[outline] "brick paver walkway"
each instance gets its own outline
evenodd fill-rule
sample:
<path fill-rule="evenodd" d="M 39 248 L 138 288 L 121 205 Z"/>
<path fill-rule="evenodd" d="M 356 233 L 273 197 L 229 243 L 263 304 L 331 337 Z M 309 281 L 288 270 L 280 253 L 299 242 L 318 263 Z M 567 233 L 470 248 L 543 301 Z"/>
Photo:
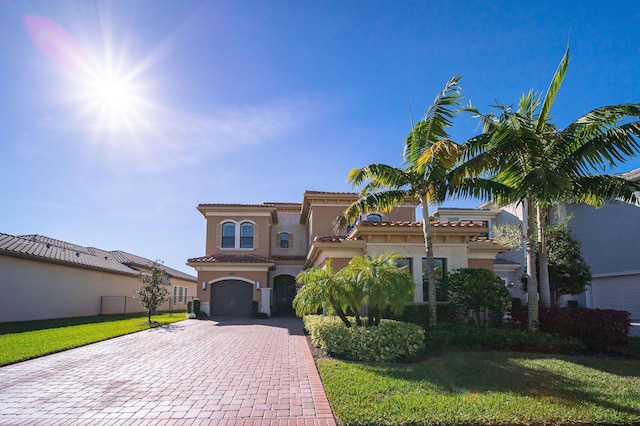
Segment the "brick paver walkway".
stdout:
<path fill-rule="evenodd" d="M 299 319 L 206 321 L 189 320 L 29 361 L 0 368 L 0 425 L 284 425 L 335 426 L 334 420 Z"/>

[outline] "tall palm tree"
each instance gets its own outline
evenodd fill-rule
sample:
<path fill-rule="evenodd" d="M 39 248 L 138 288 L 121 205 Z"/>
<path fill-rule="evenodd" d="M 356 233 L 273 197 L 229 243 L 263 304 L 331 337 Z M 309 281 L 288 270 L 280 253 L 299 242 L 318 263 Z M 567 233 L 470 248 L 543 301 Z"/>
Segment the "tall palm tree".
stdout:
<path fill-rule="evenodd" d="M 499 204 L 518 202 L 527 205 L 527 268 L 530 328 L 534 328 L 537 321 L 537 291 L 535 253 L 537 242 L 541 243 L 540 259 L 541 263 L 541 302 L 543 306 L 550 306 L 550 296 L 543 226 L 544 215 L 549 206 L 561 202 L 583 202 L 598 206 L 617 198 L 627 201 L 636 200 L 634 192 L 640 189 L 637 185 L 618 176 L 591 174 L 595 171 L 615 166 L 640 150 L 636 137 L 640 136 L 640 104 L 626 104 L 599 107 L 577 119 L 561 131 L 549 119 L 550 110 L 565 76 L 569 61 L 569 45 L 543 98 L 531 92 L 522 96 L 516 109 L 501 105 L 496 106 L 498 113 L 481 114 L 471 103 L 467 109 L 484 123 L 483 133 L 467 142 L 465 155 L 466 161 L 460 169 L 479 176 L 474 185 L 463 188 L 466 195 L 491 194 Z M 491 181 L 491 190 L 486 187 L 487 181 Z"/>
<path fill-rule="evenodd" d="M 403 155 L 404 167 L 395 167 L 383 164 L 374 164 L 351 170 L 347 179 L 354 186 L 363 186 L 358 200 L 350 205 L 338 219 L 338 223 L 343 226 L 354 222 L 361 214 L 373 211 L 388 211 L 401 204 L 408 198 L 416 199 L 422 207 L 423 227 L 427 264 L 428 295 L 430 310 L 430 325 L 436 325 L 436 287 L 433 245 L 429 220 L 429 204 L 443 202 L 448 192 L 447 175 L 457 161 L 462 151 L 462 146 L 450 140 L 446 129 L 450 126 L 458 108 L 461 97 L 458 82 L 462 78 L 458 76 L 452 78 L 447 82 L 443 91 L 439 93 L 423 118 L 414 126 L 405 140 Z"/>

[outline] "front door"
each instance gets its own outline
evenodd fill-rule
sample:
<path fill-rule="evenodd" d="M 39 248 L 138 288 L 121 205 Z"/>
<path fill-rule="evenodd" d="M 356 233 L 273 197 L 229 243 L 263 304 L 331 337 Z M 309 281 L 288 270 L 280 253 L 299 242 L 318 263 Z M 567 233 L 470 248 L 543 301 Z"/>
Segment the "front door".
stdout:
<path fill-rule="evenodd" d="M 274 278 L 274 287 L 273 291 L 274 307 L 273 315 L 280 316 L 293 315 L 294 313 L 292 303 L 295 296 L 296 288 L 295 277 L 288 275 L 279 275 Z"/>

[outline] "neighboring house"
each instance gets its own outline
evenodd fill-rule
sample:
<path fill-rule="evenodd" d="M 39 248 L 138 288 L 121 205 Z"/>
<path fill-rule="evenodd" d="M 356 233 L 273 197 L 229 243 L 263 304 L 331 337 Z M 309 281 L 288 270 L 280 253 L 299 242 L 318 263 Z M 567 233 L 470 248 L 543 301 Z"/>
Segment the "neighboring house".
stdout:
<path fill-rule="evenodd" d="M 0 322 L 20 321 L 121 313 L 139 312 L 143 310 L 138 301 L 133 299 L 135 290 L 141 288 L 142 284 L 138 277 L 140 273 L 149 272 L 153 263 L 148 259 L 121 251 L 106 251 L 91 247 L 85 247 L 38 235 L 16 236 L 0 233 L 0 287 L 2 294 L 0 301 Z M 196 296 L 196 277 L 162 265 L 160 266 L 168 273 L 172 287 L 168 287 L 173 297 L 171 304 L 162 305 L 161 309 L 184 309 L 187 299 Z"/>
<path fill-rule="evenodd" d="M 597 209 L 584 204 L 563 203 L 551 209 L 548 220 L 552 223 L 568 220 L 567 224 L 581 244 L 581 250 L 586 263 L 590 266 L 593 278 L 591 285 L 581 295 L 568 295 L 560 297 L 560 303 L 564 306 L 570 300 L 575 300 L 582 306 L 601 309 L 614 309 L 630 312 L 632 320 L 640 323 L 640 251 L 637 246 L 640 235 L 640 205 L 622 202 L 614 202 Z M 494 268 L 497 274 L 510 284 L 512 296 L 517 297 L 526 302 L 527 296 L 519 279 L 526 273 L 525 250 L 521 249 L 498 254 Z M 496 210 L 492 202 L 475 209 L 479 212 L 495 210 L 500 212 L 495 219 L 495 224 L 524 224 L 522 231 L 526 233 L 526 203 L 514 204 Z M 627 179 L 640 180 L 640 168 L 624 175 Z"/>
<path fill-rule="evenodd" d="M 425 265 L 425 248 L 421 222 L 416 221 L 416 203 L 410 199 L 389 212 L 371 213 L 341 232 L 335 232 L 334 221 L 359 195 L 355 193 L 305 191 L 301 203 L 222 204 L 202 204 L 197 207 L 207 222 L 206 239 L 206 256 L 189 259 L 187 264 L 195 268 L 198 273 L 198 293 L 203 311 L 212 316 L 248 316 L 255 310 L 271 315 L 292 313 L 291 304 L 298 285 L 295 278 L 302 269 L 324 265 L 329 259 L 335 271 L 344 267 L 355 255 L 377 255 L 395 252 L 404 257 L 398 265 L 408 270 L 416 283 L 414 303 L 426 302 Z M 496 254 L 503 251 L 489 235 L 489 223 L 472 216 L 470 220 L 436 220 L 431 222 L 437 271 L 440 275 L 445 271 L 466 267 L 481 267 L 493 270 Z"/>

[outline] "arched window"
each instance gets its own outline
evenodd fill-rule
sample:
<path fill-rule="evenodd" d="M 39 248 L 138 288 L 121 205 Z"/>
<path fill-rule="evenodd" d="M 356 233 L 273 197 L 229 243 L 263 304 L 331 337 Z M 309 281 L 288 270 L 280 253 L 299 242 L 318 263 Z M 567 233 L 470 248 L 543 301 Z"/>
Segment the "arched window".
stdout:
<path fill-rule="evenodd" d="M 382 216 L 379 214 L 369 214 L 367 217 L 367 221 L 372 222 L 382 222 Z"/>
<path fill-rule="evenodd" d="M 254 230 L 254 224 L 247 222 L 245 222 L 240 225 L 240 248 L 253 248 Z"/>
<path fill-rule="evenodd" d="M 287 232 L 281 232 L 280 235 L 280 248 L 289 248 L 289 233 Z"/>
<path fill-rule="evenodd" d="M 231 222 L 227 222 L 222 225 L 222 248 L 235 248 L 235 239 L 236 227 L 235 223 Z"/>

